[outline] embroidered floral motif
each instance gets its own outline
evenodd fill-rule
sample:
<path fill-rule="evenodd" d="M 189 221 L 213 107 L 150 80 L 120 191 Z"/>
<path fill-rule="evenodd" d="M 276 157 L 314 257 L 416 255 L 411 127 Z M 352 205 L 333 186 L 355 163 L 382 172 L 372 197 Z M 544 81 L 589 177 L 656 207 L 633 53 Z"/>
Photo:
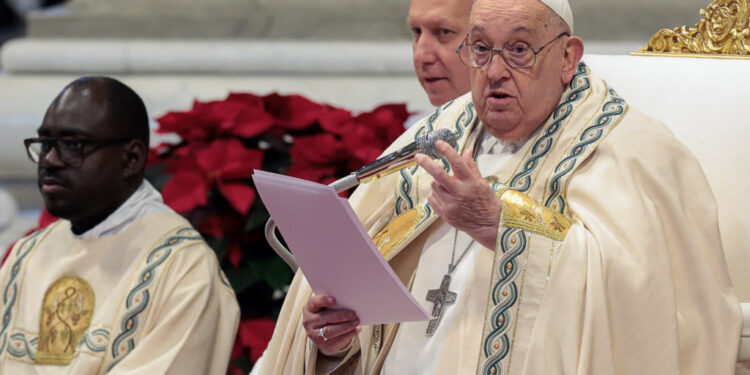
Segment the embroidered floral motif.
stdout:
<path fill-rule="evenodd" d="M 561 214 L 547 207 L 539 205 L 524 193 L 512 190 L 509 190 L 501 196 L 503 206 L 501 220 L 501 224 L 505 227 L 511 227 L 525 230 L 529 232 L 538 234 L 557 241 L 563 241 L 571 224 L 569 219 Z"/>

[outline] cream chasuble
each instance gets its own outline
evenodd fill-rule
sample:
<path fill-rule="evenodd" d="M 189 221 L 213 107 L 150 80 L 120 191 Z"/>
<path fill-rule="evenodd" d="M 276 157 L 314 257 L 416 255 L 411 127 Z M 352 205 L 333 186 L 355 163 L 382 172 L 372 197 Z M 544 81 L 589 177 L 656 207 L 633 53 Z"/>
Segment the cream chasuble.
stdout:
<path fill-rule="evenodd" d="M 637 112 L 582 63 L 552 114 L 508 161 L 498 168 L 489 182 L 504 203 L 496 249 L 477 251 L 472 274 L 467 277 L 449 325 L 433 355 L 436 363 L 418 374 L 732 374 L 735 365 L 741 321 L 740 308 L 728 275 L 719 236 L 715 202 L 698 162 L 661 124 Z M 360 219 L 402 281 L 412 286 L 417 301 L 425 298 L 415 293 L 422 265 L 432 261 L 419 259 L 429 245 L 446 239 L 439 220 L 426 202 L 432 178 L 418 167 L 360 186 L 349 201 Z M 307 338 L 300 323 L 301 311 L 311 292 L 302 274 L 296 274 L 260 368 L 259 374 L 311 374 L 325 368 L 339 374 L 379 374 L 387 362 L 386 374 L 414 373 L 408 358 L 392 352 L 401 334 L 423 334 L 398 325 L 365 326 L 350 351 L 340 358 L 325 358 Z M 469 93 L 437 109 L 435 113 L 409 129 L 386 153 L 399 148 L 430 129 L 449 128 L 457 135 L 459 152 L 470 146 L 476 117 Z M 447 264 L 435 272 L 444 274 Z M 426 288 L 437 288 L 434 280 Z"/>
<path fill-rule="evenodd" d="M 431 337 L 425 334 L 428 322 L 414 322 L 402 323 L 394 339 L 394 343 L 381 371 L 382 375 L 413 373 L 433 373 L 456 316 L 460 316 L 466 305 L 464 301 L 467 292 L 465 288 L 474 273 L 476 261 L 480 252 L 492 252 L 471 239 L 466 233 L 460 232 L 456 237 L 455 229 L 440 219 L 422 235 L 428 238 L 421 255 L 411 290 L 426 311 L 431 312 L 434 305 L 425 298 L 429 290 L 437 289 L 451 261 L 451 250 L 454 246 L 455 238 L 455 259 L 459 258 L 461 252 L 466 251 L 466 255 L 452 274 L 449 290 L 457 294 L 456 302 L 445 306 L 436 332 Z M 490 176 L 517 152 L 523 141 L 504 142 L 495 138 L 485 130 L 481 130 L 482 134 L 476 144 L 475 160 L 479 169 L 483 176 Z M 472 291 L 479 295 L 486 295 L 488 291 L 485 285 L 485 289 Z M 477 326 L 478 331 L 482 326 Z"/>
<path fill-rule="evenodd" d="M 239 318 L 239 309 L 232 290 L 221 272 L 214 254 L 185 220 L 172 211 L 155 210 L 146 208 L 145 213 L 124 228 L 116 225 L 106 227 L 116 233 L 92 237 L 72 235 L 69 221 L 61 220 L 17 242 L 0 272 L 0 281 L 4 295 L 0 305 L 4 320 L 0 332 L 0 374 L 225 374 Z"/>

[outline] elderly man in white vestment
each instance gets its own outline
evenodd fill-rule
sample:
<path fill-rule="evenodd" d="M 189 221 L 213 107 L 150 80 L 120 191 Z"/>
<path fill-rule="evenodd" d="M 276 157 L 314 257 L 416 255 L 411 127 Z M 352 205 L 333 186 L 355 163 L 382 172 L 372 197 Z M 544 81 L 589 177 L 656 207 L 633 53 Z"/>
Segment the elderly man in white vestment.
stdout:
<path fill-rule="evenodd" d="M 0 331 L 0 374 L 225 374 L 239 319 L 239 308 L 232 289 L 223 275 L 214 254 L 189 223 L 164 204 L 159 193 L 143 179 L 148 149 L 149 130 L 146 108 L 138 95 L 119 81 L 104 77 L 80 78 L 68 85 L 51 104 L 36 137 L 24 140 L 30 159 L 38 165 L 39 187 L 48 212 L 62 219 L 16 242 L 0 272 L 3 295 L 0 305 L 3 321 Z"/>
<path fill-rule="evenodd" d="M 471 11 L 469 32 L 457 52 L 471 71 L 471 93 L 440 106 L 434 114 L 414 125 L 385 152 L 396 150 L 429 130 L 448 128 L 459 138 L 456 151 L 442 141 L 436 145 L 446 158 L 436 162 L 418 154 L 418 166 L 358 187 L 349 201 L 385 258 L 413 294 L 434 317 L 431 321 L 360 327 L 356 312 L 337 308 L 335 296 L 313 295 L 301 272 L 294 279 L 260 369 L 261 374 L 651 374 L 733 374 L 741 326 L 740 308 L 728 275 L 719 233 L 716 206 L 703 172 L 694 156 L 660 123 L 639 113 L 582 62 L 583 42 L 573 34 L 573 17 L 567 0 L 478 0 Z"/>

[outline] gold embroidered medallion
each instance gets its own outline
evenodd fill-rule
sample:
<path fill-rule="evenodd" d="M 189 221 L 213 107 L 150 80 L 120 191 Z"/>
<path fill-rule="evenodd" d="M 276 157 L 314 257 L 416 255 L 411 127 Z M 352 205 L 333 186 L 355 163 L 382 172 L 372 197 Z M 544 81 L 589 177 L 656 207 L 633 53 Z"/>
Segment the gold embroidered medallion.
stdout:
<path fill-rule="evenodd" d="M 91 321 L 95 304 L 95 298 L 93 290 L 88 282 L 77 276 L 68 275 L 56 280 L 47 290 L 44 296 L 40 318 L 40 326 L 38 348 L 35 359 L 36 364 L 55 365 L 69 365 L 75 355 L 76 349 Z"/>

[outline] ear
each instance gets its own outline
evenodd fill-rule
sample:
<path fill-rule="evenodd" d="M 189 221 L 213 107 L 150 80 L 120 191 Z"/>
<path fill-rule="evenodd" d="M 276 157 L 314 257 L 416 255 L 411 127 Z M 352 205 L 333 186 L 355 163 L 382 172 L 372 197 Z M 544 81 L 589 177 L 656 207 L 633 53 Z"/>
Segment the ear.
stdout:
<path fill-rule="evenodd" d="M 569 84 L 577 69 L 578 64 L 584 52 L 584 48 L 582 40 L 578 36 L 573 36 L 568 39 L 564 50 L 562 76 L 561 75 L 563 85 Z"/>
<path fill-rule="evenodd" d="M 145 168 L 145 166 L 148 156 L 148 146 L 141 140 L 136 139 L 128 142 L 125 146 L 123 176 L 127 179 L 136 176 L 140 176 Z"/>

